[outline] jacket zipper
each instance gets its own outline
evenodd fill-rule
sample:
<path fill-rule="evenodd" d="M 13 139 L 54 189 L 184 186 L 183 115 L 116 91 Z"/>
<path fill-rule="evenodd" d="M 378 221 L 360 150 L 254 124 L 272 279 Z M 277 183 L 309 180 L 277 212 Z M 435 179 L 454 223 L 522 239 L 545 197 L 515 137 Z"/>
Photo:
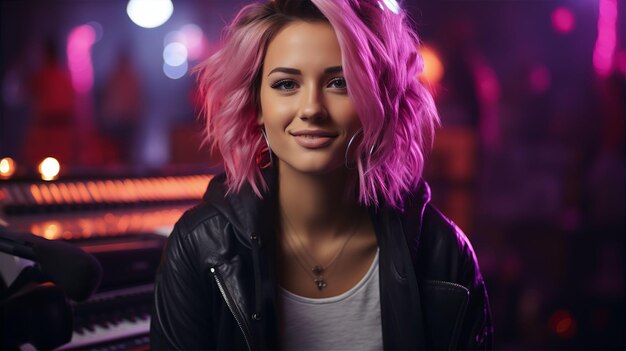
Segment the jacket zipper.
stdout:
<path fill-rule="evenodd" d="M 446 285 L 450 285 L 461 288 L 462 289 L 467 292 L 469 292 L 469 289 L 466 287 L 460 284 L 452 282 L 447 281 L 435 280 L 425 280 L 428 282 L 441 283 Z"/>
<path fill-rule="evenodd" d="M 239 314 L 235 307 L 235 305 L 222 282 L 217 270 L 214 266 L 210 270 L 213 275 L 219 290 L 223 298 L 242 332 L 248 348 L 251 351 L 252 349 L 250 338 L 242 318 Z"/>

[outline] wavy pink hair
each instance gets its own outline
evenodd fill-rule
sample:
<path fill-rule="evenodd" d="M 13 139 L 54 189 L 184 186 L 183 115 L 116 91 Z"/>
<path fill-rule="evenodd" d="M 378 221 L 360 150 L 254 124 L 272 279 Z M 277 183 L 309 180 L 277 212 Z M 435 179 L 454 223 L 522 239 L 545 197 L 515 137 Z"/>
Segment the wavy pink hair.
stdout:
<path fill-rule="evenodd" d="M 267 186 L 256 163 L 256 156 L 265 144 L 256 120 L 259 109 L 258 94 L 260 74 L 267 45 L 276 33 L 287 24 L 296 20 L 326 20 L 334 29 L 341 47 L 344 72 L 348 87 L 348 93 L 356 108 L 363 127 L 363 140 L 357 148 L 357 159 L 359 200 L 362 204 L 378 206 L 382 203 L 401 209 L 404 195 L 416 187 L 422 174 L 426 153 L 432 146 L 435 128 L 439 122 L 432 96 L 416 77 L 423 67 L 417 34 L 412 30 L 402 9 L 386 5 L 395 1 L 355 0 L 276 0 L 263 4 L 256 3 L 243 7 L 225 30 L 221 48 L 198 67 L 201 90 L 205 99 L 203 116 L 206 120 L 205 141 L 222 153 L 229 191 L 237 192 L 247 182 L 259 197 Z"/>

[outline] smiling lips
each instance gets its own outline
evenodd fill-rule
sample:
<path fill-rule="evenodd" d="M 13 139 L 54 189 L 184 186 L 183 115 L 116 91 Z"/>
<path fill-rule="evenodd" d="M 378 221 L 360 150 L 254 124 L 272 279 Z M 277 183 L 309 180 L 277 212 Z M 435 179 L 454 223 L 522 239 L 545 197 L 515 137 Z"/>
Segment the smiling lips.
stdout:
<path fill-rule="evenodd" d="M 337 133 L 328 131 L 320 130 L 304 130 L 300 131 L 294 132 L 289 133 L 294 137 L 296 142 L 301 146 L 305 148 L 311 149 L 315 149 L 325 147 L 331 144 L 332 142 L 338 135 Z"/>

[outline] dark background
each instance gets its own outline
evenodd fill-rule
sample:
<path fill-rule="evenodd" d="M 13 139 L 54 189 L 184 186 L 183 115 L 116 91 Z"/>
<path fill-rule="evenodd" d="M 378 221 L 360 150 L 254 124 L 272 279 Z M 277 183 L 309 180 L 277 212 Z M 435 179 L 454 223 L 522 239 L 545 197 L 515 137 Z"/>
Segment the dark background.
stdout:
<path fill-rule="evenodd" d="M 626 7 L 623 0 L 418 1 L 404 1 L 425 46 L 437 54 L 444 70 L 440 80 L 430 81 L 442 121 L 425 175 L 433 189 L 433 201 L 467 233 L 476 250 L 491 299 L 498 348 L 620 348 L 624 346 L 624 255 L 626 48 Z M 179 79 L 169 79 L 163 72 L 163 51 L 167 34 L 191 23 L 203 30 L 205 50 L 197 59 L 189 60 L 189 68 L 200 62 L 217 42 L 221 28 L 246 1 L 174 1 L 174 15 L 161 27 L 146 29 L 133 24 L 126 13 L 126 1 L 5 1 L 1 1 L 0 36 L 0 76 L 2 87 L 0 130 L 0 157 L 12 157 L 18 165 L 16 177 L 30 177 L 43 156 L 56 156 L 61 162 L 61 177 L 98 175 L 106 172 L 129 173 L 150 170 L 171 171 L 205 166 L 218 159 L 200 145 L 195 77 L 189 72 Z M 69 34 L 78 27 L 87 23 L 96 35 L 90 51 L 91 71 L 72 72 L 76 77 L 94 77 L 84 92 L 58 84 L 45 86 L 50 77 L 67 77 Z M 45 55 L 52 43 L 57 46 L 57 68 L 46 74 Z M 71 107 L 50 107 L 41 94 L 52 94 Z M 74 62 L 75 67 L 86 67 L 84 62 Z M 604 53 L 604 62 L 593 58 Z"/>

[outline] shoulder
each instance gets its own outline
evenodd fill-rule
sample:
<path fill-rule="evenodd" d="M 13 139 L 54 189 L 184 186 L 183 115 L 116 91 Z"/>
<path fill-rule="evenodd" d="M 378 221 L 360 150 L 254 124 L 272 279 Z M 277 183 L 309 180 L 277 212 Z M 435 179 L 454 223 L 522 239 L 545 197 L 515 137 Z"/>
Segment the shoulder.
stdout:
<path fill-rule="evenodd" d="M 192 233 L 208 223 L 217 222 L 223 219 L 218 210 L 213 206 L 204 201 L 199 204 L 185 211 L 174 226 L 178 231 L 180 236 L 185 238 L 192 234 Z"/>
<path fill-rule="evenodd" d="M 464 285 L 469 288 L 476 285 L 482 281 L 477 259 L 471 243 L 465 234 L 460 228 L 433 206 L 429 204 L 424 209 L 421 232 L 419 237 L 418 256 L 420 276 L 424 279 L 448 281 Z"/>
<path fill-rule="evenodd" d="M 219 263 L 221 259 L 218 249 L 222 244 L 211 247 L 206 243 L 223 241 L 207 238 L 225 236 L 207 228 L 215 227 L 220 218 L 216 210 L 206 204 L 202 203 L 186 211 L 176 224 L 168 239 L 155 280 L 153 317 L 151 321 L 151 330 L 152 348 L 157 349 L 213 349 L 211 336 L 205 332 L 212 329 L 210 318 L 220 300 L 217 296 L 215 283 L 211 279 L 207 279 L 210 268 Z"/>
<path fill-rule="evenodd" d="M 197 263 L 203 265 L 207 263 L 217 264 L 223 260 L 226 253 L 231 251 L 233 234 L 232 226 L 225 216 L 221 213 L 213 206 L 205 201 L 185 211 L 175 225 L 173 230 L 168 239 L 168 256 L 191 259 Z"/>

